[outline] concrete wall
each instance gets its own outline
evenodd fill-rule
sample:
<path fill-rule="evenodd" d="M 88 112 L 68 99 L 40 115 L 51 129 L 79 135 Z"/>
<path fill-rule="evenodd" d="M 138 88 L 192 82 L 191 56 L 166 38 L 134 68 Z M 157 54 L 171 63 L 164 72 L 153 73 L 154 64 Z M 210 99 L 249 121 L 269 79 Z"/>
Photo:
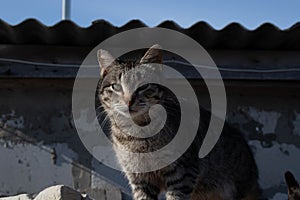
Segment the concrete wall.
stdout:
<path fill-rule="evenodd" d="M 16 194 L 22 192 L 35 193 L 48 186 L 55 184 L 65 184 L 73 187 L 83 192 L 88 192 L 99 196 L 103 199 L 109 199 L 109 192 L 120 195 L 118 188 L 110 184 L 101 175 L 105 174 L 117 182 L 119 178 L 120 185 L 125 188 L 126 182 L 112 173 L 96 166 L 92 158 L 83 146 L 77 134 L 72 120 L 71 107 L 71 99 L 73 79 L 0 79 L 0 195 Z M 300 181 L 300 96 L 298 92 L 300 87 L 297 83 L 287 83 L 231 82 L 227 81 L 226 85 L 228 104 L 228 113 L 227 118 L 230 123 L 244 132 L 254 153 L 260 172 L 260 183 L 266 196 L 271 198 L 278 192 L 286 193 L 283 175 L 286 170 L 291 170 Z M 209 99 L 200 83 L 197 90 L 203 106 L 208 106 Z M 105 193 L 102 189 L 106 189 Z"/>
<path fill-rule="evenodd" d="M 82 145 L 73 124 L 71 110 L 71 88 L 73 81 L 47 80 L 9 80 L 7 81 L 2 79 L 0 86 L 0 184 L 0 196 L 11 195 L 24 192 L 29 193 L 36 193 L 49 186 L 56 184 L 64 184 L 89 194 L 97 199 L 120 199 L 120 190 L 102 179 L 97 172 L 93 172 L 92 158 Z M 98 180 L 97 184 L 91 184 L 94 179 Z"/>

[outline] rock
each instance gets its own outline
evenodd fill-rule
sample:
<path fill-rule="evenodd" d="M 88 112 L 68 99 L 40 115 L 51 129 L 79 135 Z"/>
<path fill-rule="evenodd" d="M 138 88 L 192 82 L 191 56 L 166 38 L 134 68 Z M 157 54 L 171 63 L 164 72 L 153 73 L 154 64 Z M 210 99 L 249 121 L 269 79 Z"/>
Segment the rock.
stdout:
<path fill-rule="evenodd" d="M 84 197 L 80 193 L 73 189 L 67 186 L 61 185 L 55 185 L 57 186 L 52 186 L 40 192 L 34 199 L 35 200 L 82 200 L 83 198 Z"/>
<path fill-rule="evenodd" d="M 31 196 L 27 194 L 23 194 L 15 196 L 7 197 L 0 198 L 0 200 L 93 200 L 87 196 L 89 195 L 79 193 L 79 192 L 67 186 L 63 185 L 56 185 L 47 188 L 37 194 L 35 198 L 31 198 Z"/>
<path fill-rule="evenodd" d="M 0 200 L 32 200 L 32 198 L 27 194 L 20 194 L 20 195 L 8 197 L 4 197 L 0 198 Z"/>

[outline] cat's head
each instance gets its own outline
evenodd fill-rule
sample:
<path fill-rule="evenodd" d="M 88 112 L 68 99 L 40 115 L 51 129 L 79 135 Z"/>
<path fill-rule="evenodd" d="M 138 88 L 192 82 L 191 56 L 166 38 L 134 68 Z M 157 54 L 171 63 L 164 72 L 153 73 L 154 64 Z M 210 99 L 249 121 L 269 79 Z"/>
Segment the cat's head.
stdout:
<path fill-rule="evenodd" d="M 155 104 L 160 104 L 163 94 L 162 88 L 157 84 L 152 84 L 154 79 L 158 80 L 161 74 L 162 52 L 160 45 L 155 45 L 150 48 L 138 62 L 123 62 L 117 61 L 107 50 L 98 50 L 97 56 L 100 67 L 100 73 L 101 79 L 98 94 L 101 103 L 107 114 L 111 117 L 114 115 L 119 117 L 119 119 L 125 119 L 130 117 L 135 120 L 135 122 L 141 125 L 145 125 L 150 122 L 148 112 L 150 107 Z M 130 115 L 124 110 L 129 109 Z"/>

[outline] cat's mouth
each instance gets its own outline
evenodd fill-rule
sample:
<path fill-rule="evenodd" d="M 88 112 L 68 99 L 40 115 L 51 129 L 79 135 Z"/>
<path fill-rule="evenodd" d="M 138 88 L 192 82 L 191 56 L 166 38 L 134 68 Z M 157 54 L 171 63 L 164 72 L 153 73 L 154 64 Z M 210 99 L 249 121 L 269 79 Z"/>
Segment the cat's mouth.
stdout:
<path fill-rule="evenodd" d="M 149 109 L 147 106 L 139 107 L 127 107 L 125 106 L 121 108 L 120 107 L 115 110 L 116 112 L 116 116 L 120 116 L 118 118 L 122 116 L 123 118 L 127 119 L 131 118 L 136 124 L 140 126 L 144 126 L 148 125 L 151 121 L 149 114 Z"/>

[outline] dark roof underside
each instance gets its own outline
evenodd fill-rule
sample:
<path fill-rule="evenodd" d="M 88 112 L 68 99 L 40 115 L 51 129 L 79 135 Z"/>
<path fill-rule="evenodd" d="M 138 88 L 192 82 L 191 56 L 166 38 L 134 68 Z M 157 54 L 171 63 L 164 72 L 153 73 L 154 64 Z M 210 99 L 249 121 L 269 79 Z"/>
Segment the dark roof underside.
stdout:
<path fill-rule="evenodd" d="M 157 26 L 171 29 L 179 31 L 191 37 L 201 44 L 205 49 L 229 49 L 236 50 L 240 49 L 259 50 L 300 50 L 300 23 L 298 23 L 288 29 L 282 30 L 275 26 L 269 23 L 265 23 L 254 30 L 249 30 L 237 23 L 232 23 L 220 30 L 216 30 L 206 23 L 204 22 L 199 22 L 188 28 L 182 28 L 172 21 L 165 21 Z M 86 28 L 80 27 L 71 21 L 62 21 L 53 26 L 46 26 L 34 19 L 29 19 L 15 26 L 13 26 L 0 19 L 0 44 L 27 44 L 50 45 L 83 46 L 93 47 L 109 37 L 120 32 L 134 28 L 142 27 L 146 27 L 146 25 L 140 21 L 136 20 L 131 21 L 121 27 L 117 27 L 104 20 L 95 21 L 92 25 Z"/>

